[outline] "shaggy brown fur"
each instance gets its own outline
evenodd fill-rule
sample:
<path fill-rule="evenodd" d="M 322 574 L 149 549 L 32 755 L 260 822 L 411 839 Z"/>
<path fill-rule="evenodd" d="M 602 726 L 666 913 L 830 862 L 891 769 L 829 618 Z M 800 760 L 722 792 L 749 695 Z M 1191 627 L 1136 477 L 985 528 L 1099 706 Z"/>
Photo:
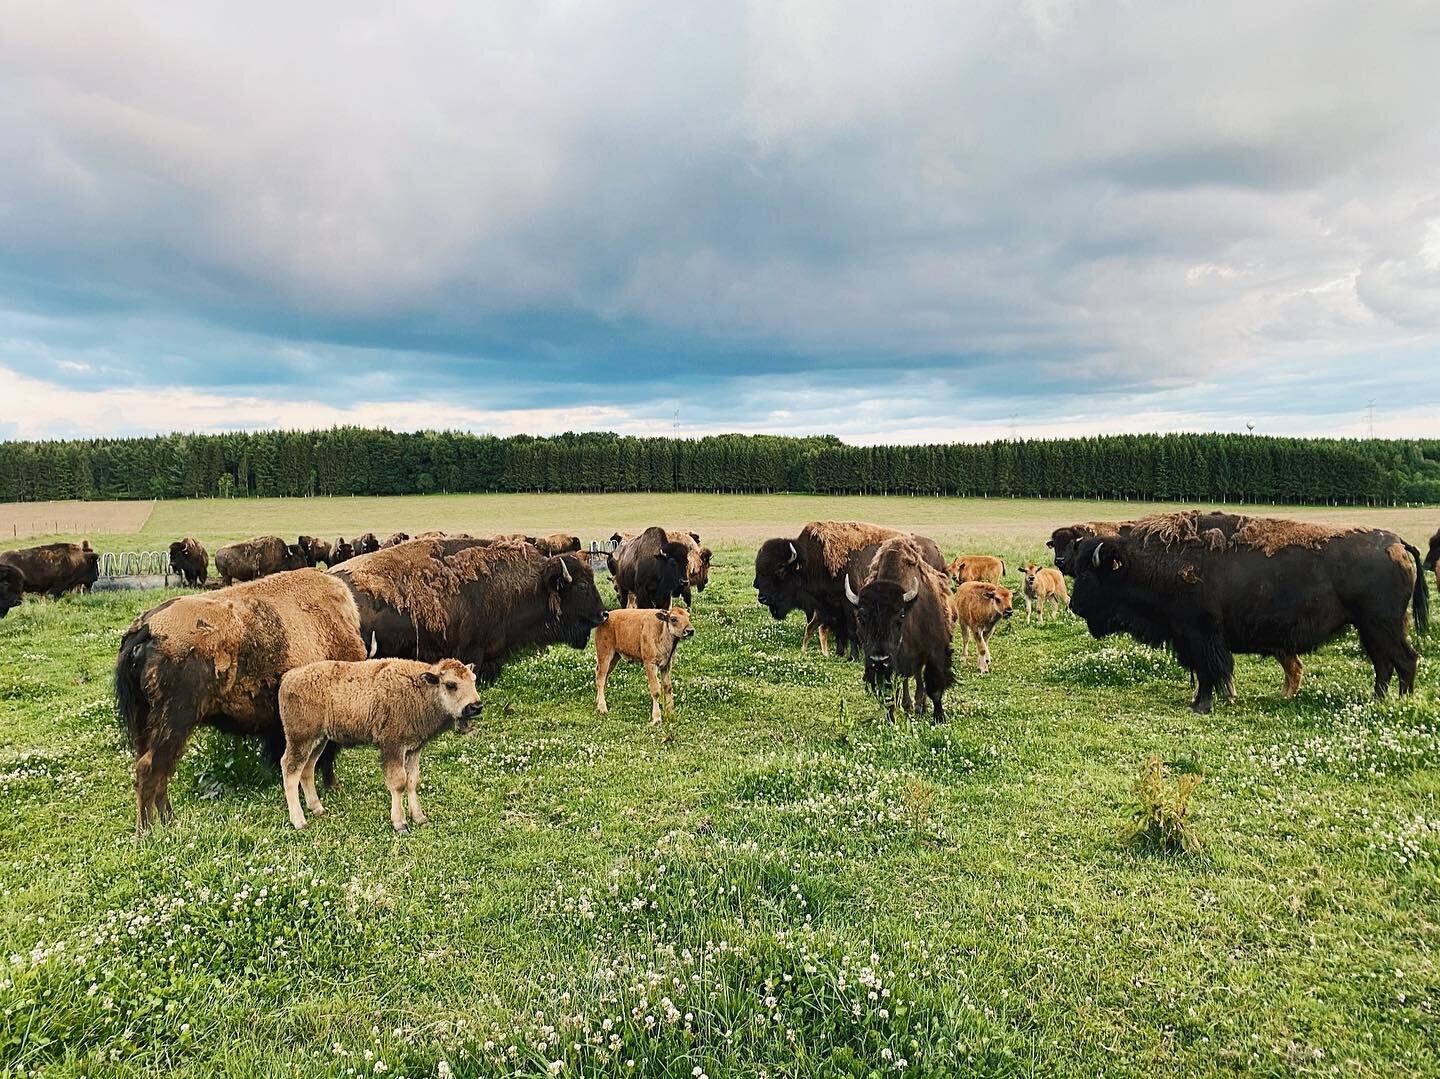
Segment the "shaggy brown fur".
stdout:
<path fill-rule="evenodd" d="M 660 724 L 662 716 L 662 705 L 673 712 L 675 707 L 671 673 L 678 644 L 694 634 L 689 614 L 684 608 L 676 606 L 667 610 L 632 608 L 611 612 L 606 622 L 595 631 L 596 665 L 596 711 L 602 715 L 608 712 L 605 691 L 609 675 L 621 658 L 643 664 L 652 700 L 651 725 Z"/>
<path fill-rule="evenodd" d="M 512 553 L 526 549 L 526 543 L 509 539 L 465 548 L 448 557 L 441 541 L 416 539 L 349 560 L 344 565 L 345 573 L 354 584 L 399 610 L 412 613 L 419 624 L 436 635 L 444 632 L 448 618 L 448 604 L 466 580 L 474 580 L 477 568 L 482 569 L 491 564 L 507 565 L 513 560 Z"/>
<path fill-rule="evenodd" d="M 284 790 L 291 822 L 297 830 L 307 823 L 298 798 L 302 785 L 312 814 L 325 812 L 314 783 L 315 766 L 328 743 L 377 746 L 391 799 L 391 824 L 399 834 L 409 830 L 401 794 L 408 796 L 409 817 L 419 826 L 428 822 L 418 800 L 420 752 L 427 743 L 453 724 L 462 735 L 481 708 L 473 668 L 448 657 L 435 664 L 399 659 L 314 663 L 286 672 L 279 687 L 279 710 L 287 744 L 282 764 Z"/>
<path fill-rule="evenodd" d="M 536 539 L 536 545 L 546 556 L 555 555 L 581 551 L 582 543 L 578 536 L 565 533 L 554 533 Z"/>
<path fill-rule="evenodd" d="M 1000 585 L 1007 570 L 1002 558 L 987 555 L 959 554 L 947 565 L 947 572 L 951 579 L 958 583 L 973 581 L 980 581 Z"/>
<path fill-rule="evenodd" d="M 968 655 L 970 640 L 975 639 L 977 648 L 977 668 L 982 673 L 989 673 L 991 655 L 988 643 L 989 637 L 1000 621 L 1011 616 L 1013 609 L 1012 591 L 1000 585 L 977 581 L 969 581 L 961 584 L 949 601 L 949 609 L 962 635 L 962 662 Z"/>
<path fill-rule="evenodd" d="M 871 544 L 882 544 L 893 538 L 904 538 L 909 535 L 899 530 L 858 521 L 812 521 L 805 525 L 801 535 L 811 534 L 822 546 L 826 571 L 837 578 L 845 569 L 852 553 Z"/>
<path fill-rule="evenodd" d="M 1199 545 L 1213 551 L 1221 551 L 1227 547 L 1258 550 L 1267 557 L 1274 557 L 1279 551 L 1289 547 L 1299 547 L 1317 550 L 1336 537 L 1367 531 L 1361 526 L 1335 526 L 1278 518 L 1245 516 L 1210 511 L 1190 510 L 1149 516 L 1133 522 L 1130 534 L 1143 542 L 1154 541 L 1165 547 Z"/>
<path fill-rule="evenodd" d="M 667 541 L 683 544 L 687 550 L 687 576 L 692 587 L 697 591 L 703 591 L 707 585 L 710 566 L 713 554 L 710 548 L 700 545 L 698 533 L 681 530 L 666 530 Z"/>
<path fill-rule="evenodd" d="M 215 566 L 225 586 L 235 581 L 251 581 L 285 570 L 301 568 L 305 560 L 303 553 L 292 550 L 281 537 L 268 535 L 222 545 L 215 553 Z"/>
<path fill-rule="evenodd" d="M 209 555 L 204 546 L 192 536 L 171 543 L 169 550 L 170 567 L 183 578 L 184 582 L 192 587 L 204 584 L 208 576 Z"/>
<path fill-rule="evenodd" d="M 305 569 L 274 575 L 214 592 L 182 596 L 144 613 L 131 624 L 123 639 L 116 667 L 117 710 L 125 720 L 136 759 L 137 831 L 144 832 L 156 818 L 171 817 L 167 786 L 194 727 L 210 723 L 232 733 L 265 736 L 273 745 L 281 740 L 277 696 L 281 676 L 294 667 L 325 659 L 359 660 L 365 656 L 355 601 L 343 583 L 322 572 Z"/>
<path fill-rule="evenodd" d="M 13 566 L 23 577 L 23 591 L 35 594 L 44 594 L 55 598 L 72 591 L 87 592 L 98 577 L 99 556 L 86 540 L 79 544 L 61 542 L 0 552 L 0 562 Z"/>

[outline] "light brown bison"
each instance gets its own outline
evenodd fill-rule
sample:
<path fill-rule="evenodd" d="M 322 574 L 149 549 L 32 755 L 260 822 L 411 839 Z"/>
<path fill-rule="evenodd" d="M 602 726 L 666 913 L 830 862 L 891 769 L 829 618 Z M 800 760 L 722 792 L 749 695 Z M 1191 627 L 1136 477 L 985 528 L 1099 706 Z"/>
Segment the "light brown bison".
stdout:
<path fill-rule="evenodd" d="M 969 581 L 961 584 L 949 600 L 950 611 L 962 635 L 962 661 L 967 658 L 971 639 L 976 642 L 977 666 L 980 673 L 989 673 L 991 656 L 988 641 L 996 626 L 1004 619 L 1011 618 L 1013 611 L 1012 591 L 1004 586 L 978 581 Z"/>
<path fill-rule="evenodd" d="M 169 554 L 170 567 L 191 587 L 198 587 L 204 584 L 207 579 L 209 570 L 209 557 L 205 547 L 196 539 L 191 536 L 170 543 Z"/>
<path fill-rule="evenodd" d="M 449 657 L 433 665 L 413 660 L 388 659 L 353 662 L 322 661 L 291 670 L 282 677 L 279 693 L 279 709 L 286 747 L 282 763 L 283 785 L 291 822 L 297 830 L 307 824 L 299 797 L 302 784 L 311 813 L 325 812 L 313 780 L 316 766 L 328 743 L 377 746 L 386 783 L 391 793 L 391 823 L 397 834 L 408 832 L 404 796 L 408 796 L 409 817 L 419 826 L 429 822 L 419 803 L 420 754 L 425 745 L 453 725 L 459 734 L 468 733 L 469 721 L 481 712 L 473 668 Z"/>
<path fill-rule="evenodd" d="M 215 565 L 223 584 L 256 580 L 275 573 L 307 567 L 309 556 L 296 545 L 288 545 L 279 536 L 265 535 L 223 545 L 215 552 Z"/>
<path fill-rule="evenodd" d="M 39 546 L 0 552 L 0 562 L 13 566 L 23 574 L 24 592 L 47 595 L 55 599 L 71 591 L 88 592 L 98 577 L 99 556 L 86 540 L 79 544 L 60 542 Z"/>
<path fill-rule="evenodd" d="M 969 581 L 980 581 L 998 585 L 1002 584 L 1007 569 L 1003 559 L 994 556 L 971 554 L 959 554 L 946 566 L 949 577 L 959 585 Z"/>
<path fill-rule="evenodd" d="M 172 814 L 167 787 L 193 729 L 210 724 L 229 733 L 261 737 L 273 759 L 278 760 L 284 744 L 277 699 L 281 677 L 292 668 L 325 659 L 359 660 L 365 657 L 355 600 L 342 582 L 323 572 L 302 568 L 213 592 L 180 596 L 143 613 L 123 635 L 115 672 L 116 708 L 125 724 L 136 759 L 137 834 Z"/>
<path fill-rule="evenodd" d="M 689 614 L 683 607 L 672 607 L 668 611 L 642 608 L 618 610 L 609 614 L 605 622 L 595 631 L 596 665 L 596 711 L 604 715 L 608 710 L 605 694 L 609 674 L 621 658 L 642 664 L 646 674 L 652 700 L 651 724 L 661 723 L 662 704 L 673 712 L 675 706 L 671 676 L 675 654 L 681 641 L 690 638 L 694 633 Z"/>

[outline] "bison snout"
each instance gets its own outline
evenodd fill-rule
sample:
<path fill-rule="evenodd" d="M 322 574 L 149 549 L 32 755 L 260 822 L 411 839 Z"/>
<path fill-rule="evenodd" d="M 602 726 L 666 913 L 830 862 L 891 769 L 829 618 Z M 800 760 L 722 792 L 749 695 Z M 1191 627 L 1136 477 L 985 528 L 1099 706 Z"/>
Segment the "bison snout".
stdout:
<path fill-rule="evenodd" d="M 1007 619 L 1013 616 L 1013 609 L 1007 609 L 1002 612 L 1002 616 Z"/>
<path fill-rule="evenodd" d="M 478 700 L 468 704 L 462 709 L 461 717 L 467 719 L 475 718 L 481 715 L 483 708 L 483 704 Z"/>

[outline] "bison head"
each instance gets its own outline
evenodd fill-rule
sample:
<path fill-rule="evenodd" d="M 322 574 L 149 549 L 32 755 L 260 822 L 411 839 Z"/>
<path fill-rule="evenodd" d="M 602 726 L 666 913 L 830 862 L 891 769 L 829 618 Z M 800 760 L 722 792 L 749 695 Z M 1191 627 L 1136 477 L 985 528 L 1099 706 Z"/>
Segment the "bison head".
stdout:
<path fill-rule="evenodd" d="M 1143 643 L 1155 646 L 1165 644 L 1169 639 L 1166 599 L 1149 588 L 1138 586 L 1133 579 L 1131 563 L 1133 552 L 1125 540 L 1110 537 L 1085 539 L 1076 548 L 1072 559 L 1075 581 L 1069 608 L 1086 621 L 1090 634 L 1097 639 L 1119 633 L 1127 633 Z"/>
<path fill-rule="evenodd" d="M 766 540 L 757 553 L 755 564 L 756 571 L 753 586 L 757 592 L 758 601 L 768 609 L 775 620 L 782 620 L 792 611 L 801 606 L 804 561 L 794 541 L 782 538 Z"/>
<path fill-rule="evenodd" d="M 18 568 L 5 563 L 0 563 L 0 617 L 4 617 L 9 610 L 21 604 L 23 598 L 24 584 L 24 575 Z"/>
<path fill-rule="evenodd" d="M 1054 551 L 1054 566 L 1070 577 L 1075 575 L 1072 560 L 1080 543 L 1091 535 L 1089 530 L 1077 525 L 1055 529 L 1045 545 Z"/>
<path fill-rule="evenodd" d="M 351 543 L 343 538 L 337 538 L 331 549 L 331 557 L 328 565 L 333 567 L 347 561 L 355 556 L 355 550 Z"/>
<path fill-rule="evenodd" d="M 387 547 L 392 547 L 408 541 L 410 537 L 407 533 L 401 532 L 395 532 L 388 537 L 382 546 Z"/>
<path fill-rule="evenodd" d="M 919 579 L 915 576 L 908 585 L 885 579 L 873 581 L 856 594 L 847 573 L 845 580 L 845 593 L 855 610 L 858 635 L 865 658 L 865 682 L 874 690 L 888 684 L 895 672 L 895 664 L 904 630 L 906 620 L 919 594 Z"/>
<path fill-rule="evenodd" d="M 1435 571 L 1440 561 L 1440 531 L 1437 531 L 1435 535 L 1431 538 L 1428 551 L 1423 564 L 1423 568 L 1430 571 Z"/>
<path fill-rule="evenodd" d="M 463 664 L 454 659 L 443 659 L 420 675 L 419 682 L 432 698 L 437 709 L 453 723 L 457 732 L 463 735 L 469 732 L 471 720 L 479 716 L 482 708 L 476 685 L 475 668 L 473 664 Z"/>
<path fill-rule="evenodd" d="M 568 555 L 558 555 L 546 558 L 543 573 L 543 582 L 547 593 L 552 626 L 557 640 L 579 649 L 585 648 L 592 630 L 606 620 L 607 613 L 595 583 L 594 576 L 587 560 Z"/>
<path fill-rule="evenodd" d="M 689 574 L 690 582 L 696 591 L 703 592 L 708 583 L 708 579 L 713 552 L 709 547 L 701 547 L 696 551 L 691 553 L 691 564 L 689 568 Z"/>

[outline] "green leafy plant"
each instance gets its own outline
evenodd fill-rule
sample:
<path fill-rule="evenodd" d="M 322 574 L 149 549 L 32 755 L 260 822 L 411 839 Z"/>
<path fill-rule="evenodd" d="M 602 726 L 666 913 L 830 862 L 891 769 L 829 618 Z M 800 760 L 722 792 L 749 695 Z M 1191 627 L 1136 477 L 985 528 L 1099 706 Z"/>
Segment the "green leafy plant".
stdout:
<path fill-rule="evenodd" d="M 1171 766 L 1155 754 L 1145 762 L 1134 785 L 1135 800 L 1130 818 L 1122 831 L 1122 841 L 1128 846 L 1159 854 L 1199 854 L 1203 848 L 1203 842 L 1193 829 L 1188 813 L 1191 796 L 1205 779 L 1191 764 Z M 1171 773 L 1180 773 L 1173 781 Z"/>

